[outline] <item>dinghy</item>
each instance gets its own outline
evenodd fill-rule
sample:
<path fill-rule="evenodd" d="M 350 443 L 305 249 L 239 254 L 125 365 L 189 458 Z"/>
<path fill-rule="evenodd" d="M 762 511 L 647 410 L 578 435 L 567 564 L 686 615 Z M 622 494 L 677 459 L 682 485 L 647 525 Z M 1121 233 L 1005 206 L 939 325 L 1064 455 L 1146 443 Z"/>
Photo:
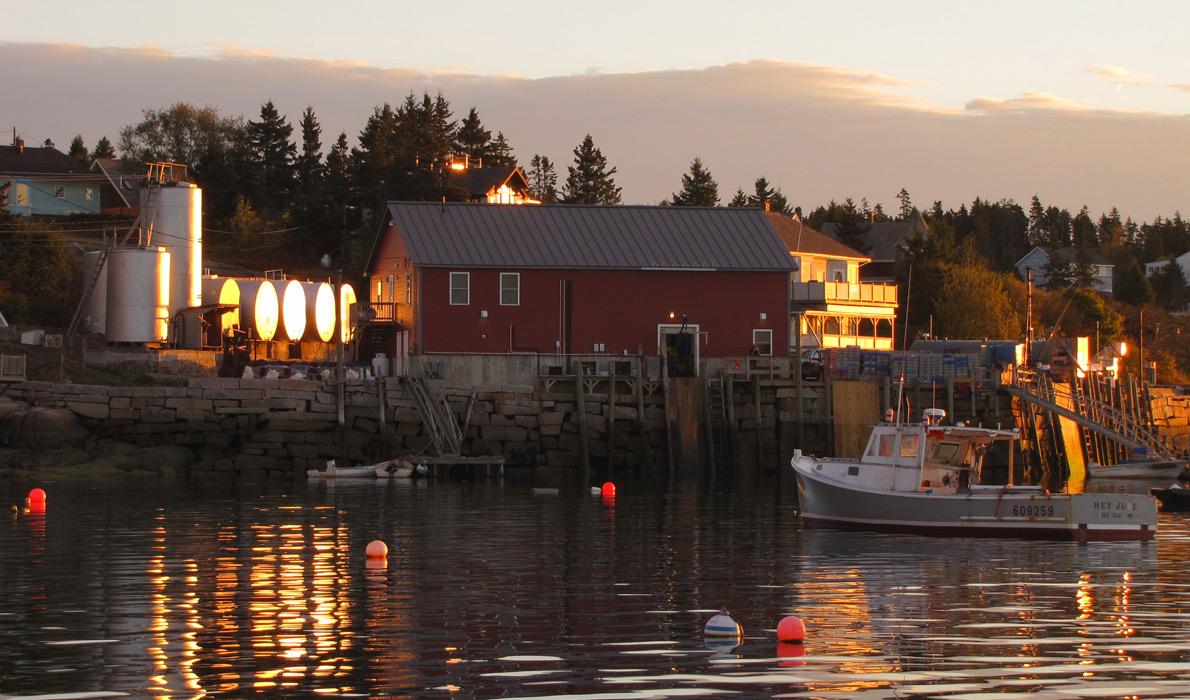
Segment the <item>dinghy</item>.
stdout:
<path fill-rule="evenodd" d="M 376 470 L 376 465 L 359 465 L 351 467 L 338 467 L 335 460 L 328 460 L 325 470 L 320 471 L 315 469 L 308 470 L 307 474 L 309 478 L 331 479 L 352 478 L 375 478 L 377 473 Z"/>
<path fill-rule="evenodd" d="M 1177 479 L 1187 465 L 1183 462 L 1173 461 L 1140 460 L 1112 465 L 1101 465 L 1095 462 L 1088 462 L 1087 467 L 1088 475 L 1093 478 L 1132 478 Z"/>

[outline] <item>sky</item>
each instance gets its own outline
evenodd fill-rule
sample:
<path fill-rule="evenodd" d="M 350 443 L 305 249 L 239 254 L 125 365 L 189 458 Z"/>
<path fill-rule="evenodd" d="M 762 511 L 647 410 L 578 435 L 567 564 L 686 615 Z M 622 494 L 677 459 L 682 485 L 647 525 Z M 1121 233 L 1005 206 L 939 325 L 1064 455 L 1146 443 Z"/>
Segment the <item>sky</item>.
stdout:
<path fill-rule="evenodd" d="M 374 105 L 398 101 L 411 90 L 443 91 L 459 116 L 474 104 L 488 127 L 504 131 L 523 162 L 540 152 L 564 167 L 572 149 L 588 131 L 613 163 L 627 203 L 655 203 L 675 190 L 692 157 L 701 156 L 717 179 L 724 199 L 762 174 L 803 207 L 850 195 L 890 206 L 902 186 L 923 206 L 937 199 L 952 207 L 978 196 L 1026 201 L 1036 192 L 1048 204 L 1101 211 L 1114 205 L 1141 221 L 1190 206 L 1190 46 L 1183 34 L 1190 21 L 1190 2 L 1146 2 L 866 2 L 620 2 L 500 6 L 463 0 L 448 3 L 268 1 L 149 3 L 109 0 L 103 3 L 70 3 L 51 13 L 30 2 L 5 8 L 0 41 L 7 88 L 0 96 L 0 127 L 64 146 L 78 132 L 90 143 L 137 120 L 142 110 L 184 100 L 251 117 L 270 97 L 294 122 L 305 105 L 314 105 L 329 136 L 344 130 L 353 140 Z"/>

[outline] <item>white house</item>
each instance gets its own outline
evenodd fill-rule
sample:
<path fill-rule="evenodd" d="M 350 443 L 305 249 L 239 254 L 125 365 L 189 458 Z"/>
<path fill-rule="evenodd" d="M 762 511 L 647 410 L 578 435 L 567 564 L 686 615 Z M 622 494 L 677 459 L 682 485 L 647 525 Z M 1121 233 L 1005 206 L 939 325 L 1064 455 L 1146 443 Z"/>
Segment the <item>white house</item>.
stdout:
<path fill-rule="evenodd" d="M 1145 264 L 1145 275 L 1151 277 L 1156 273 L 1163 270 L 1172 262 L 1176 262 L 1180 267 L 1184 274 L 1190 273 L 1190 251 L 1176 258 L 1161 260 Z"/>
<path fill-rule="evenodd" d="M 1051 256 L 1055 256 L 1057 260 L 1066 264 L 1068 270 L 1078 263 L 1078 251 L 1071 247 L 1061 248 L 1051 252 L 1037 245 L 1014 265 L 1021 279 L 1027 279 L 1028 270 L 1032 270 L 1033 283 L 1044 286 L 1049 281 L 1046 269 L 1051 260 Z M 1105 257 L 1097 252 L 1087 252 L 1086 261 L 1090 269 L 1092 278 L 1092 286 L 1095 290 L 1108 295 L 1113 294 L 1113 283 L 1114 265 Z"/>

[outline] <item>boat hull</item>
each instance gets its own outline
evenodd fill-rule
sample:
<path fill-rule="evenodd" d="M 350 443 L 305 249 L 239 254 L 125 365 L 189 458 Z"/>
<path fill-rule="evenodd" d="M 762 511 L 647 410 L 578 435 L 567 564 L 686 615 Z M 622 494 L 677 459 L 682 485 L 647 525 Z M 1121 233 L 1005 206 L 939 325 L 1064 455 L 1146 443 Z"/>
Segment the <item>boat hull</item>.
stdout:
<path fill-rule="evenodd" d="M 1143 461 L 1106 466 L 1090 463 L 1087 467 L 1088 474 L 1093 478 L 1135 478 L 1176 479 L 1181 475 L 1186 466 L 1184 462 L 1165 462 Z"/>
<path fill-rule="evenodd" d="M 795 460 L 801 517 L 809 525 L 920 533 L 941 536 L 982 536 L 1089 541 L 1108 540 L 1145 540 L 1154 538 L 1157 518 L 1155 500 L 1147 495 L 1110 493 L 1048 494 L 1036 489 L 983 489 L 970 493 L 899 492 L 866 490 L 829 480 L 814 473 L 812 462 Z"/>

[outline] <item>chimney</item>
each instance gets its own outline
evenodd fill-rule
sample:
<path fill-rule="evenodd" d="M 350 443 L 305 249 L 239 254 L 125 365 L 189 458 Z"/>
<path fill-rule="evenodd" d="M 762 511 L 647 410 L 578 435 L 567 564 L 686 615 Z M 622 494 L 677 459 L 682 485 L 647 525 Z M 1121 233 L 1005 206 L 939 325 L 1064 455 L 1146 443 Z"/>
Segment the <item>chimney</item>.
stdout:
<path fill-rule="evenodd" d="M 771 212 L 771 202 L 766 200 L 764 203 L 764 210 L 766 213 Z"/>
<path fill-rule="evenodd" d="M 12 144 L 17 150 L 18 154 L 23 154 L 24 147 L 24 143 L 23 139 L 17 136 L 16 130 L 14 125 L 13 130 L 13 139 Z"/>

